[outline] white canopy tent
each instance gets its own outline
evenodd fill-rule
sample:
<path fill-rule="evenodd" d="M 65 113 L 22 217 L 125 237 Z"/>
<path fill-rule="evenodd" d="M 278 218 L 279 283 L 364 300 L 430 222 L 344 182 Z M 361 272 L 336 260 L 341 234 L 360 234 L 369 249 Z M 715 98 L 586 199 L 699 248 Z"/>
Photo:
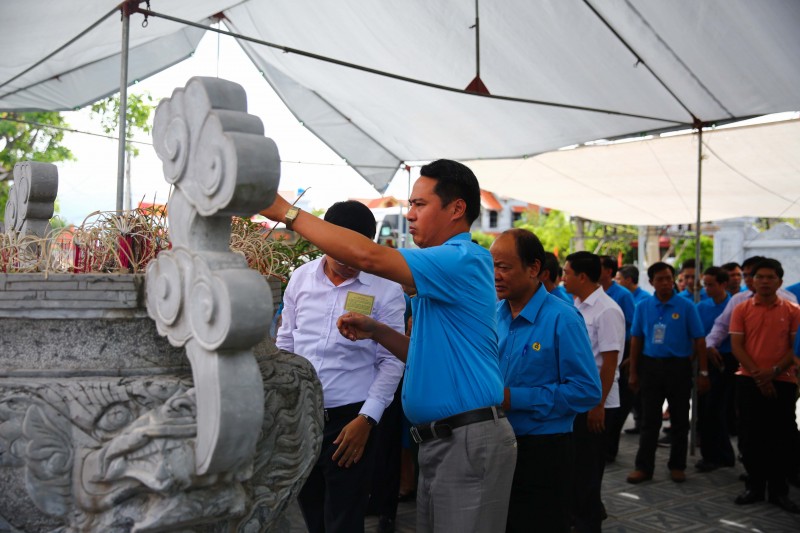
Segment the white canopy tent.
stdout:
<path fill-rule="evenodd" d="M 146 28 L 137 1 L 125 3 L 130 13 L 129 83 L 158 71 L 189 55 L 204 29 L 213 20 L 224 20 L 263 74 L 301 121 L 382 192 L 402 162 L 436 158 L 487 159 L 529 156 L 589 140 L 723 121 L 800 108 L 800 31 L 800 2 L 789 0 L 622 1 L 574 0 L 479 2 L 473 0 L 385 2 L 355 0 L 321 3 L 310 0 L 151 0 Z M 86 0 L 75 4 L 42 0 L 9 0 L 1 4 L 5 30 L 0 35 L 0 109 L 72 109 L 117 91 L 121 28 L 117 0 Z M 478 72 L 490 95 L 463 92 Z"/>
<path fill-rule="evenodd" d="M 683 134 L 606 145 L 588 146 L 546 153 L 531 158 L 466 162 L 480 178 L 483 187 L 505 196 L 527 200 L 595 220 L 612 223 L 657 226 L 694 223 L 696 219 L 697 167 L 697 134 Z M 800 217 L 800 119 L 738 127 L 725 127 L 703 133 L 703 203 L 702 220 L 707 221 L 737 217 L 743 215 L 765 217 Z"/>

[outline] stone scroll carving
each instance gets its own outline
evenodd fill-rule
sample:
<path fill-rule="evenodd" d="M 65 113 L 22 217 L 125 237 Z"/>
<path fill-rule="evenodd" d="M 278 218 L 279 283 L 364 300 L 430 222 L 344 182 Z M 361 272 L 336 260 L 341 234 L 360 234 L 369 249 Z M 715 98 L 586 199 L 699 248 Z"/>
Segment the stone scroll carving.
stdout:
<path fill-rule="evenodd" d="M 15 164 L 13 172 L 14 178 L 14 185 L 9 191 L 9 196 L 5 208 L 5 233 L 18 233 L 21 237 L 34 235 L 40 237 L 46 236 L 50 220 L 54 213 L 54 204 L 58 189 L 58 171 L 55 164 L 27 161 Z"/>
<path fill-rule="evenodd" d="M 248 268 L 244 258 L 229 251 L 231 215 L 250 216 L 273 202 L 279 182 L 280 161 L 276 143 L 265 137 L 262 123 L 257 117 L 247 114 L 246 95 L 242 87 L 226 80 L 196 77 L 159 104 L 154 119 L 154 146 L 162 162 L 165 179 L 175 187 L 167 209 L 172 250 L 163 252 L 149 266 L 146 277 L 147 307 L 159 330 L 175 346 L 184 346 L 192 366 L 196 395 L 197 416 L 196 475 L 219 474 L 251 469 L 263 417 L 264 387 L 251 349 L 267 333 L 272 303 L 267 284 L 258 273 Z"/>
<path fill-rule="evenodd" d="M 269 392 L 263 397 L 251 470 L 198 474 L 195 467 L 195 437 L 199 428 L 199 389 L 193 387 L 190 375 L 146 373 L 121 377 L 46 377 L 0 380 L 0 514 L 22 532 L 62 531 L 66 533 L 106 531 L 119 532 L 191 531 L 213 533 L 232 532 L 253 533 L 287 529 L 281 515 L 290 501 L 296 497 L 319 452 L 322 422 L 321 388 L 311 365 L 305 359 L 279 350 L 266 342 L 259 346 L 255 370 Z"/>

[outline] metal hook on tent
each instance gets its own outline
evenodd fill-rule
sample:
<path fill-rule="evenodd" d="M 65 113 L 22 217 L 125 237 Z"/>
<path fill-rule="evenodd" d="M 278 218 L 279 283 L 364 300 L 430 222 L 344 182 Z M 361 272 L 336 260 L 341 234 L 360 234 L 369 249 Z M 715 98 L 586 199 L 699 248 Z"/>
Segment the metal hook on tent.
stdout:
<path fill-rule="evenodd" d="M 147 28 L 149 24 L 148 15 L 147 13 L 144 13 L 144 18 L 141 24 L 142 28 Z M 148 10 L 150 10 L 150 1 L 146 0 L 146 5 Z"/>

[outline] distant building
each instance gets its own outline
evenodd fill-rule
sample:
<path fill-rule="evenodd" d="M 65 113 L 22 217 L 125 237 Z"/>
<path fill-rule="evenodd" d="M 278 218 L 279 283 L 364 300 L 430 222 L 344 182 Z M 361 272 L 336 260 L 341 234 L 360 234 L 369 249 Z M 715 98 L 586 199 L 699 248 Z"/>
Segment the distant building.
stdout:
<path fill-rule="evenodd" d="M 540 206 L 523 201 L 505 197 L 501 197 L 489 191 L 481 189 L 481 214 L 471 227 L 471 231 L 480 231 L 487 234 L 496 235 L 514 227 L 514 223 L 521 219 L 524 213 L 528 211 L 542 212 L 543 210 Z"/>

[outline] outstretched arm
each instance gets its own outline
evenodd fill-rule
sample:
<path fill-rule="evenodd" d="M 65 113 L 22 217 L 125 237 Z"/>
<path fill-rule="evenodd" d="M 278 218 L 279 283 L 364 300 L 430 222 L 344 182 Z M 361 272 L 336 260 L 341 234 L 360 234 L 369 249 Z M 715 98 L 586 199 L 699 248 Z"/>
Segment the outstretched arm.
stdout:
<path fill-rule="evenodd" d="M 371 339 L 377 342 L 396 357 L 405 363 L 407 358 L 409 343 L 409 337 L 397 331 L 385 324 L 377 321 L 367 316 L 358 313 L 348 312 L 341 316 L 337 322 L 338 329 L 342 335 L 352 341 L 364 339 Z"/>
<path fill-rule="evenodd" d="M 415 287 L 413 276 L 403 256 L 396 250 L 376 243 L 359 233 L 327 222 L 302 210 L 292 225 L 292 229 L 314 244 L 328 255 L 352 267 L 399 283 L 408 287 Z M 264 210 L 260 213 L 274 221 L 283 221 L 291 205 L 280 196 L 276 196 L 274 203 Z"/>

